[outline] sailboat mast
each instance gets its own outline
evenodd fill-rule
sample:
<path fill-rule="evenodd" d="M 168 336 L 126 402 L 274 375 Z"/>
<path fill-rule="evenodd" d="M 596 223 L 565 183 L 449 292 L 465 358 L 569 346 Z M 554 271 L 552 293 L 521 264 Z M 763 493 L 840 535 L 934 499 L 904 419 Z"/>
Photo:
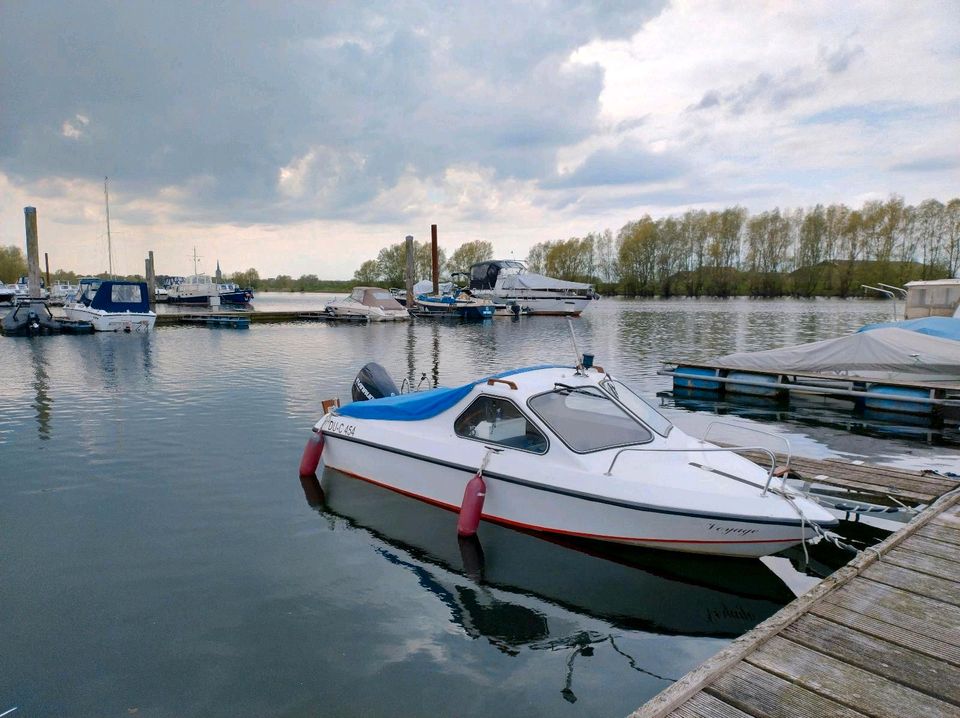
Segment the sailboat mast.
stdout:
<path fill-rule="evenodd" d="M 108 245 L 108 259 L 109 275 L 112 280 L 113 277 L 112 252 L 112 242 L 110 226 L 109 200 L 108 189 L 108 177 L 105 177 L 104 184 L 104 188 L 106 212 L 106 221 Z"/>

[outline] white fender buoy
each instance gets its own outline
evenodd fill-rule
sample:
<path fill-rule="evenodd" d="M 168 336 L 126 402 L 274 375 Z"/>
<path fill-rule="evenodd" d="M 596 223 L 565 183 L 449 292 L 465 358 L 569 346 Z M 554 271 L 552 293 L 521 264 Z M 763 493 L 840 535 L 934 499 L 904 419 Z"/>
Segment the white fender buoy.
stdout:
<path fill-rule="evenodd" d="M 299 470 L 300 477 L 309 476 L 315 474 L 320 460 L 324 445 L 323 433 L 316 431 L 309 439 L 304 449 L 301 460 Z"/>

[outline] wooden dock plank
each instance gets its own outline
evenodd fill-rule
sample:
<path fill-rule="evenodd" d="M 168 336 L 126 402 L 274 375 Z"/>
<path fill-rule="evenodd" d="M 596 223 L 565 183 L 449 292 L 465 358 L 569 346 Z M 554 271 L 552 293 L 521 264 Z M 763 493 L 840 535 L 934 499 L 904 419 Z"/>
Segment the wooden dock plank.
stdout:
<path fill-rule="evenodd" d="M 824 598 L 824 602 L 835 604 L 913 631 L 920 635 L 936 638 L 960 647 L 960 609 L 949 604 L 860 578 L 856 578 Z"/>
<path fill-rule="evenodd" d="M 877 718 L 902 718 L 906 716 L 922 716 L 926 718 L 956 718 L 956 707 L 948 703 L 800 645 L 776 635 L 746 658 L 747 662 L 798 684 L 829 699 Z"/>
<path fill-rule="evenodd" d="M 746 714 L 766 718 L 819 718 L 826 715 L 835 718 L 863 718 L 864 714 L 837 703 L 819 694 L 748 663 L 741 662 L 718 678 L 705 692 L 741 710 Z"/>
<path fill-rule="evenodd" d="M 909 541 L 904 543 L 904 548 L 910 548 L 910 550 L 918 551 L 929 555 L 950 560 L 957 560 L 957 550 L 953 545 L 944 543 L 936 540 L 927 538 L 923 536 L 917 535 L 910 537 Z"/>
<path fill-rule="evenodd" d="M 866 634 L 851 630 L 846 626 L 812 615 L 806 615 L 780 633 L 785 638 L 801 645 L 922 692 L 960 706 L 960 668 Z"/>
<path fill-rule="evenodd" d="M 956 547 L 956 552 L 960 555 L 960 529 L 939 525 L 931 524 L 924 527 L 918 531 L 918 535 L 937 540 L 952 545 Z"/>
<path fill-rule="evenodd" d="M 670 714 L 668 718 L 757 718 L 754 714 L 745 713 L 715 697 L 701 692 L 695 696 L 689 701 Z"/>
<path fill-rule="evenodd" d="M 785 689 L 774 677 L 845 708 L 871 717 L 960 716 L 960 606 L 952 603 L 957 583 L 948 572 L 936 572 L 938 561 L 953 571 L 954 546 L 916 533 L 949 510 L 948 516 L 960 515 L 960 491 L 954 490 L 938 498 L 908 524 L 850 562 L 638 708 L 630 718 L 663 718 L 672 712 L 687 717 L 700 714 L 693 707 L 705 692 L 748 715 L 763 716 L 770 706 L 784 705 Z M 884 563 L 882 558 L 894 551 L 898 561 L 906 564 L 918 552 L 930 561 L 918 566 Z M 770 715 L 806 715 L 807 703 L 792 710 Z M 811 715 L 833 715 L 837 708 L 829 707 Z M 927 555 L 926 548 L 932 547 L 940 553 Z"/>
<path fill-rule="evenodd" d="M 958 552 L 957 561 L 934 557 L 923 553 L 911 550 L 905 546 L 893 550 L 884 556 L 884 562 L 954 581 L 960 582 L 960 552 Z"/>
<path fill-rule="evenodd" d="M 931 637 L 918 635 L 908 628 L 904 628 L 898 623 L 889 623 L 830 603 L 822 602 L 810 609 L 810 614 L 826 618 L 861 632 L 949 663 L 960 667 L 960 647 Z"/>
<path fill-rule="evenodd" d="M 949 579 L 935 576 L 883 562 L 871 566 L 862 573 L 863 577 L 870 580 L 960 607 L 960 584 Z"/>

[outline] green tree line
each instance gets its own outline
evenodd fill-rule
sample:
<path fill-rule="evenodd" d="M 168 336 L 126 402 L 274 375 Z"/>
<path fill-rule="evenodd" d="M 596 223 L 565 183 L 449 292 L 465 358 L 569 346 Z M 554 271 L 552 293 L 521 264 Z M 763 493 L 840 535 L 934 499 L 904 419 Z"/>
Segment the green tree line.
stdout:
<path fill-rule="evenodd" d="M 750 296 L 848 296 L 861 293 L 863 284 L 901 284 L 913 280 L 955 277 L 960 269 L 960 197 L 944 203 L 929 198 L 916 206 L 906 205 L 901 197 L 894 196 L 885 201 L 867 201 L 858 210 L 839 204 L 792 210 L 775 209 L 751 216 L 742 206 L 713 211 L 696 210 L 655 220 L 648 215 L 624 225 L 615 237 L 610 230 L 569 239 L 541 242 L 531 249 L 527 259 L 530 270 L 569 280 L 594 282 L 602 292 L 630 295 Z"/>

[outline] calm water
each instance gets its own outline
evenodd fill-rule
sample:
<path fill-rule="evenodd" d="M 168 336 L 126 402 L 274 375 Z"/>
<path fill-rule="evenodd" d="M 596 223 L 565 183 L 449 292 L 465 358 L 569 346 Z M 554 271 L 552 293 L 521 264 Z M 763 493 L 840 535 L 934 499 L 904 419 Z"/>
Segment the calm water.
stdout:
<path fill-rule="evenodd" d="M 786 560 L 731 562 L 631 551 L 602 555 L 483 524 L 479 545 L 457 543 L 454 516 L 329 472 L 322 477 L 324 495 L 296 476 L 300 453 L 324 398 L 348 398 L 349 382 L 365 361 L 379 360 L 394 377 L 452 385 L 507 368 L 543 361 L 571 362 L 572 351 L 565 319 L 527 317 L 479 324 L 331 325 L 320 323 L 257 325 L 246 331 L 164 327 L 147 336 L 107 335 L 0 340 L 0 712 L 18 705 L 16 716 L 351 716 L 624 715 L 783 604 L 809 581 Z M 581 350 L 592 350 L 599 364 L 650 394 L 670 388 L 668 380 L 655 374 L 661 360 L 785 345 L 833 336 L 888 317 L 888 304 L 858 301 L 602 301 L 576 324 Z M 768 417 L 731 420 L 787 435 L 798 454 L 860 458 L 900 465 L 955 469 L 957 451 L 921 441 L 888 439 Z M 261 309 L 316 309 L 323 296 L 267 294 L 256 299 Z M 682 427 L 696 432 L 715 417 L 668 404 L 664 410 Z"/>

